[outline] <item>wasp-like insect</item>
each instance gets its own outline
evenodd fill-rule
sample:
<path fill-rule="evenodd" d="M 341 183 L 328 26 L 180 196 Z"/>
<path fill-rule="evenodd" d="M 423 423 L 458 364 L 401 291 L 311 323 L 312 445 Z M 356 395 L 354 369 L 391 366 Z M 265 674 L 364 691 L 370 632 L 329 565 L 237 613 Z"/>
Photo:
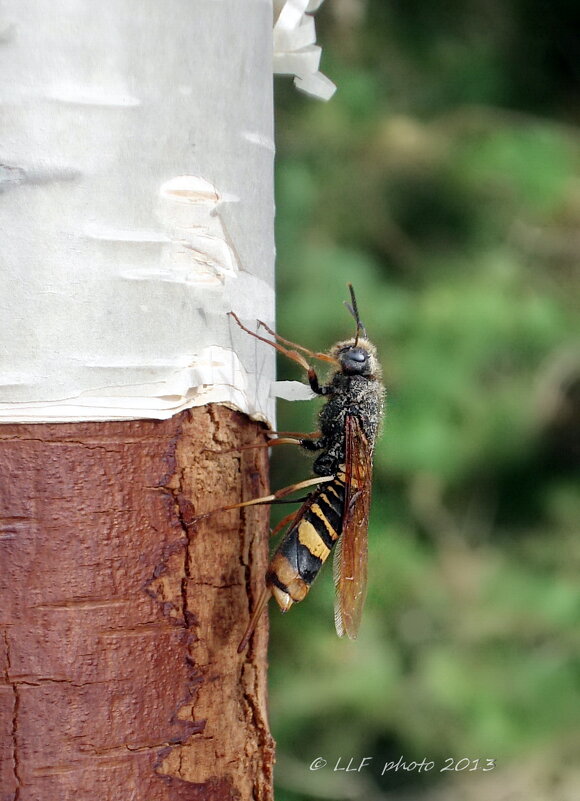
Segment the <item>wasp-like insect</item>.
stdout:
<path fill-rule="evenodd" d="M 307 450 L 318 454 L 313 464 L 314 478 L 281 490 L 270 496 L 236 505 L 240 507 L 261 503 L 273 503 L 293 491 L 317 484 L 298 511 L 284 518 L 281 524 L 290 526 L 271 559 L 266 575 L 266 583 L 238 649 L 244 649 L 271 594 L 284 612 L 294 603 L 304 599 L 323 564 L 334 548 L 335 622 L 338 635 L 356 639 L 366 595 L 367 571 L 367 532 L 371 490 L 373 450 L 382 419 L 385 393 L 375 347 L 368 339 L 360 319 L 353 287 L 349 284 L 352 305 L 345 304 L 356 321 L 355 337 L 335 344 L 328 354 L 312 352 L 281 337 L 263 323 L 258 323 L 274 337 L 274 341 L 261 336 L 245 327 L 234 313 L 229 313 L 244 331 L 275 348 L 306 369 L 310 386 L 315 393 L 327 399 L 319 414 L 319 432 L 300 438 L 271 439 L 268 444 L 297 443 Z M 335 368 L 327 384 L 320 384 L 317 373 L 303 355 L 333 364 Z"/>

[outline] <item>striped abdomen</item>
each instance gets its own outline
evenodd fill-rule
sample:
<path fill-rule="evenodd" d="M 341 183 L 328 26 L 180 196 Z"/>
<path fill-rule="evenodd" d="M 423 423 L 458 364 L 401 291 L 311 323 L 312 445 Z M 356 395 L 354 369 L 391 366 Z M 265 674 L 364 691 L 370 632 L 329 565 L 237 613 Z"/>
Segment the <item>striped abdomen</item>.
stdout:
<path fill-rule="evenodd" d="M 273 556 L 266 575 L 266 581 L 281 609 L 286 612 L 294 602 L 301 601 L 309 591 L 311 585 L 341 534 L 344 516 L 345 480 L 344 472 L 340 471 L 333 479 L 317 488 L 309 497 L 297 514 L 295 522 L 291 526 Z"/>

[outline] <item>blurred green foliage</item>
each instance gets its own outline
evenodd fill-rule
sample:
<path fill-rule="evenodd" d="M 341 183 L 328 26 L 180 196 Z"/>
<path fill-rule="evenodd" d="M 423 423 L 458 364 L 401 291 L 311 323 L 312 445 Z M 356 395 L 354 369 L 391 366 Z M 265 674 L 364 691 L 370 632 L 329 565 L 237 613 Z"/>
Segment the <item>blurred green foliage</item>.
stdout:
<path fill-rule="evenodd" d="M 510 781 L 513 801 L 530 801 L 530 765 L 546 765 L 537 775 L 540 799 L 580 798 L 578 727 L 580 716 L 580 351 L 579 347 L 580 153 L 577 105 L 572 104 L 580 62 L 574 35 L 574 2 L 561 0 L 549 5 L 523 0 L 424 3 L 414 0 L 328 0 L 317 16 L 318 38 L 324 47 L 323 69 L 339 86 L 328 105 L 300 96 L 286 79 L 277 82 L 277 148 L 278 329 L 287 337 L 319 350 L 352 333 L 352 321 L 342 306 L 348 281 L 354 282 L 364 323 L 383 360 L 389 410 L 376 458 L 368 602 L 358 642 L 342 642 L 333 634 L 331 570 L 326 569 L 307 599 L 283 619 L 272 606 L 271 723 L 279 746 L 277 801 L 354 798 L 495 800 L 502 785 L 491 773 L 439 774 L 445 757 L 496 758 L 496 773 Z M 283 486 L 309 474 L 308 458 L 300 453 L 274 454 L 274 484 Z M 314 430 L 312 405 L 296 402 L 279 408 L 280 429 Z M 378 765 L 398 757 L 435 760 L 437 769 L 429 774 L 391 772 L 381 777 Z M 373 766 L 358 774 L 332 773 L 336 760 L 374 756 Z M 307 768 L 318 755 L 328 760 L 327 769 L 315 773 Z M 302 378 L 293 366 L 280 363 L 281 377 Z M 573 771 L 575 794 L 566 794 Z"/>

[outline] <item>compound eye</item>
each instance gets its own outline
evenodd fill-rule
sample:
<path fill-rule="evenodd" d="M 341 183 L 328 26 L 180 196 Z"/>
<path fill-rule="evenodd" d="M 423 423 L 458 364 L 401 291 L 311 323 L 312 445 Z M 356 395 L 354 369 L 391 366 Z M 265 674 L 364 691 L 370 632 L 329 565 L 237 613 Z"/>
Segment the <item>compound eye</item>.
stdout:
<path fill-rule="evenodd" d="M 368 369 L 368 355 L 366 351 L 360 348 L 350 347 L 346 349 L 341 357 L 341 361 L 344 371 L 348 374 L 364 374 Z"/>

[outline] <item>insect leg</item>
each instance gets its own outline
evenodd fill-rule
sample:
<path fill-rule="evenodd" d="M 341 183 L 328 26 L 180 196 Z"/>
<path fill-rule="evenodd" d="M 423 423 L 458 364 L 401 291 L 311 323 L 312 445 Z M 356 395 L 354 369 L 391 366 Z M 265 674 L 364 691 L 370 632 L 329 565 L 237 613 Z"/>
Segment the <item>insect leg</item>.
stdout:
<path fill-rule="evenodd" d="M 308 450 L 320 450 L 322 445 L 317 444 L 319 439 L 322 435 L 320 431 L 316 431 L 312 434 L 304 434 L 300 431 L 272 431 L 271 434 L 287 434 L 292 435 L 287 437 L 273 437 L 266 442 L 260 442 L 254 445 L 241 445 L 237 448 L 231 448 L 226 451 L 215 451 L 210 448 L 204 448 L 202 453 L 216 453 L 221 455 L 231 453 L 238 453 L 238 451 L 248 451 L 254 448 L 272 448 L 276 445 L 301 445 Z"/>
<path fill-rule="evenodd" d="M 263 443 L 249 444 L 230 449 L 223 451 L 219 451 L 211 449 L 204 449 L 203 452 L 224 455 L 235 453 L 246 450 L 272 447 L 277 445 L 288 444 L 294 444 L 298 445 L 302 444 L 302 440 L 295 438 L 273 438 Z"/>
<path fill-rule="evenodd" d="M 322 435 L 320 431 L 313 432 L 309 433 L 290 431 L 272 431 L 268 433 L 270 433 L 279 436 L 289 436 L 298 438 L 303 439 L 303 438 L 314 439 L 320 438 Z"/>
<path fill-rule="evenodd" d="M 312 389 L 316 394 L 323 395 L 329 394 L 330 390 L 326 387 L 321 387 L 315 370 L 311 367 L 303 356 L 296 350 L 290 350 L 277 343 L 259 335 L 243 325 L 235 313 L 231 310 L 228 314 L 233 317 L 241 329 L 258 340 L 270 345 L 283 354 L 300 365 L 307 373 L 309 382 Z M 265 323 L 258 321 L 259 324 L 263 326 L 275 337 L 309 354 L 314 358 L 322 360 L 338 365 L 337 360 L 323 353 L 315 353 L 282 338 L 275 334 Z"/>
<path fill-rule="evenodd" d="M 274 503 L 295 491 L 322 483 L 332 481 L 335 476 L 323 476 L 309 479 L 286 487 L 276 491 L 270 495 L 248 501 L 217 508 L 211 511 L 195 516 L 194 521 L 205 519 L 217 512 L 227 511 L 250 506 Z"/>
<path fill-rule="evenodd" d="M 289 346 L 294 349 L 299 350 L 311 358 L 336 364 L 338 362 L 333 357 L 321 352 L 314 352 L 302 346 L 290 341 L 273 331 L 267 324 L 262 321 L 258 320 L 258 323 L 279 342 L 281 342 Z"/>
<path fill-rule="evenodd" d="M 228 509 L 239 508 L 271 502 L 290 494 L 295 491 L 321 483 L 332 481 L 335 477 L 330 475 L 329 476 L 317 477 L 305 480 L 278 490 L 271 495 L 233 505 L 225 508 Z"/>
<path fill-rule="evenodd" d="M 274 342 L 252 331 L 242 324 L 237 315 L 232 310 L 228 314 L 232 316 L 241 329 L 258 340 L 270 345 L 292 360 L 298 363 L 301 367 L 307 371 L 311 369 L 306 359 L 295 350 L 289 350 Z"/>
<path fill-rule="evenodd" d="M 265 587 L 262 591 L 248 625 L 236 652 L 240 653 L 245 649 L 261 615 L 271 595 L 271 591 L 269 587 Z"/>
<path fill-rule="evenodd" d="M 289 444 L 301 445 L 301 440 L 291 437 L 280 437 L 271 439 L 264 443 L 245 445 L 233 450 L 242 451 L 257 448 L 268 448 L 280 445 Z"/>
<path fill-rule="evenodd" d="M 275 527 L 271 530 L 270 535 L 272 537 L 276 535 L 279 531 L 287 525 L 291 523 L 296 517 L 298 513 L 298 511 L 289 514 L 281 519 Z"/>
<path fill-rule="evenodd" d="M 325 395 L 330 394 L 330 388 L 326 386 L 321 386 L 317 375 L 314 369 L 311 366 L 308 370 L 307 375 L 310 386 L 313 392 L 319 395 Z"/>
<path fill-rule="evenodd" d="M 300 439 L 293 437 L 276 437 L 268 440 L 266 443 L 255 446 L 251 445 L 242 446 L 240 449 L 245 449 L 255 447 L 272 447 L 277 445 L 288 444 L 300 444 Z"/>

